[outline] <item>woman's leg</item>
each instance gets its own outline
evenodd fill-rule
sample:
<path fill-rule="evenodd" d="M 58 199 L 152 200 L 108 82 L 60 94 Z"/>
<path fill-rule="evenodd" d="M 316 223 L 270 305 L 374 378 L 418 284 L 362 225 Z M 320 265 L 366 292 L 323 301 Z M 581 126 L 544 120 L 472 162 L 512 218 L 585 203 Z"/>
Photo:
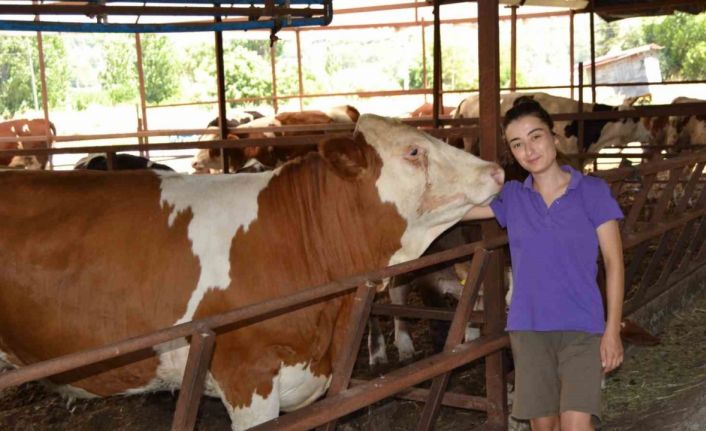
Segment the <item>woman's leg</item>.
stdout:
<path fill-rule="evenodd" d="M 561 427 L 561 431 L 595 431 L 591 421 L 591 414 L 583 412 L 567 410 L 567 411 L 561 413 L 560 419 Z"/>
<path fill-rule="evenodd" d="M 530 422 L 532 431 L 560 431 L 560 418 L 557 416 L 550 416 L 546 417 L 543 417 L 531 419 Z"/>

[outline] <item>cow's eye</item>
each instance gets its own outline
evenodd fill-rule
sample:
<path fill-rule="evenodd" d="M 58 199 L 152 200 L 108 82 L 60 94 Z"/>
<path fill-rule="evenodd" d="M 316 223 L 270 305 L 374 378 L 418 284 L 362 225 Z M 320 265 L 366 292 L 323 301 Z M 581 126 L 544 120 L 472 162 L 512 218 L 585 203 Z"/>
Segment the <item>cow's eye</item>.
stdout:
<path fill-rule="evenodd" d="M 411 146 L 407 151 L 406 157 L 409 158 L 413 158 L 411 159 L 417 158 L 423 154 L 423 150 L 420 148 L 416 146 Z"/>

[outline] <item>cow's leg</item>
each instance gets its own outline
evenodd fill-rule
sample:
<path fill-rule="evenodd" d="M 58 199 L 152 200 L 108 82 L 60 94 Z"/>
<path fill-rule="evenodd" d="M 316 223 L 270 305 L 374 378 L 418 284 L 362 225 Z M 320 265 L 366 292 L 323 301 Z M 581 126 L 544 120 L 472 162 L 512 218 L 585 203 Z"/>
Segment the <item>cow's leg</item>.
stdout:
<path fill-rule="evenodd" d="M 379 321 L 376 316 L 371 316 L 369 320 L 368 348 L 369 352 L 369 365 L 372 367 L 378 364 L 386 364 L 388 360 L 386 352 L 385 340 L 379 325 Z"/>
<path fill-rule="evenodd" d="M 394 343 L 398 351 L 399 360 L 402 361 L 408 360 L 414 357 L 415 351 L 413 342 L 409 334 L 408 322 L 402 319 L 395 317 L 394 320 L 394 326 L 395 330 Z M 403 284 L 389 288 L 389 293 L 392 304 L 401 305 L 407 304 L 407 300 L 411 286 L 408 284 Z"/>

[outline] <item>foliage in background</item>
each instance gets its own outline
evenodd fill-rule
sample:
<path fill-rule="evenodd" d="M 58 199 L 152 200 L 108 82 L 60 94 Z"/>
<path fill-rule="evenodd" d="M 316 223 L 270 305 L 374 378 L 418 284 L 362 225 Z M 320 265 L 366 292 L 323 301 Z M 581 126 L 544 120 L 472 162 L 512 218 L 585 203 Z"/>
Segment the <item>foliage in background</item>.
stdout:
<path fill-rule="evenodd" d="M 272 94 L 272 88 L 271 84 L 272 76 L 270 63 L 268 41 L 256 41 L 267 48 L 267 56 L 260 55 L 257 50 L 250 49 L 252 46 L 251 41 L 233 41 L 224 48 L 224 59 L 226 90 L 226 97 L 230 99 L 268 96 Z"/>
<path fill-rule="evenodd" d="M 136 58 L 134 44 L 134 36 L 128 35 L 110 36 L 105 38 L 103 42 L 103 49 L 105 64 L 105 69 L 99 74 L 102 90 L 106 93 L 113 104 L 136 101 L 138 94 L 138 86 L 136 68 L 135 70 Z"/>
<path fill-rule="evenodd" d="M 596 55 L 603 55 L 612 50 L 623 50 L 653 43 L 662 47 L 659 54 L 661 70 L 664 77 L 670 79 L 700 80 L 706 76 L 706 14 L 693 15 L 685 13 L 677 12 L 672 15 L 664 17 L 642 19 L 641 25 L 630 28 L 621 25 L 620 21 L 599 24 L 596 28 Z"/>
<path fill-rule="evenodd" d="M 374 32 L 359 31 L 323 33 L 315 32 L 302 36 L 303 92 L 310 94 L 416 89 L 424 88 L 421 54 L 421 33 L 418 28 L 404 29 L 377 28 Z M 52 109 L 65 103 L 73 109 L 85 109 L 92 104 L 107 105 L 138 101 L 139 92 L 136 63 L 135 40 L 133 35 L 84 35 L 63 34 L 44 36 L 49 103 Z M 663 76 L 672 79 L 702 79 L 706 74 L 706 13 L 696 16 L 678 13 L 673 16 L 597 23 L 597 56 L 654 42 L 664 48 L 660 52 Z M 178 37 L 147 34 L 141 36 L 147 103 L 158 104 L 173 100 L 187 101 L 214 100 L 216 96 L 215 61 L 212 39 L 188 36 L 180 44 Z M 0 114 L 7 116 L 35 107 L 35 94 L 41 110 L 41 94 L 36 36 L 0 37 Z M 532 20 L 519 24 L 517 86 L 565 83 L 568 55 L 557 48 L 553 50 L 540 42 L 564 33 L 568 24 L 560 19 Z M 227 94 L 228 99 L 266 97 L 272 94 L 269 40 L 240 39 L 234 34 L 224 47 Z M 478 88 L 477 47 L 474 43 L 475 28 L 442 27 L 443 86 L 445 90 L 462 90 Z M 290 39 L 284 38 L 274 46 L 277 58 L 277 91 L 279 95 L 292 96 L 299 93 L 296 44 Z M 578 30 L 575 46 L 575 61 L 586 61 L 588 44 L 582 17 L 577 17 Z M 501 33 L 501 86 L 509 87 L 509 45 Z M 425 31 L 427 51 L 427 88 L 433 87 L 432 30 L 428 27 Z M 30 58 L 36 86 L 33 96 Z M 557 40 L 559 47 L 568 47 L 568 40 Z M 260 102 L 238 103 L 242 107 Z"/>
<path fill-rule="evenodd" d="M 663 47 L 659 54 L 663 73 L 666 77 L 688 79 L 704 79 L 706 75 L 706 14 L 693 15 L 678 12 L 673 15 L 667 16 L 660 22 L 651 22 L 643 27 L 643 38 L 646 43 L 655 43 Z"/>
<path fill-rule="evenodd" d="M 32 36 L 8 36 L 0 38 L 0 114 L 4 117 L 13 117 L 16 113 L 29 109 L 41 109 L 41 84 L 36 37 Z M 62 103 L 65 98 L 68 85 L 68 70 L 65 51 L 62 39 L 57 36 L 43 36 L 43 45 L 45 57 L 46 79 L 48 90 L 48 105 L 53 108 Z"/>
<path fill-rule="evenodd" d="M 142 58 L 145 84 L 145 97 L 148 104 L 157 104 L 169 99 L 178 94 L 179 88 L 179 65 L 175 59 L 174 48 L 167 37 L 161 35 L 149 34 L 141 35 Z"/>
<path fill-rule="evenodd" d="M 104 38 L 103 47 L 105 68 L 100 74 L 101 86 L 114 104 L 137 101 L 139 95 L 139 85 L 137 73 L 137 60 L 135 46 L 135 37 L 131 35 L 117 35 Z M 168 99 L 178 93 L 178 81 L 179 71 L 172 47 L 167 37 L 162 35 L 147 34 L 141 36 L 143 69 L 145 82 L 145 96 L 147 103 L 156 104 Z"/>

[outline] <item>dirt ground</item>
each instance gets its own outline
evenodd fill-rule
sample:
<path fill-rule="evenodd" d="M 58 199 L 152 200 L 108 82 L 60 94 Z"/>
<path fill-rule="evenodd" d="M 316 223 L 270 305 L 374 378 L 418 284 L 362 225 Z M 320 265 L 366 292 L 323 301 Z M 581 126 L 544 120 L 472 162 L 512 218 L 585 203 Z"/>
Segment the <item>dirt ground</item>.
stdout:
<path fill-rule="evenodd" d="M 689 306 L 675 313 L 660 335 L 663 344 L 653 347 L 628 348 L 624 365 L 608 377 L 604 394 L 605 413 L 603 430 L 630 431 L 706 431 L 706 282 Z M 157 431 L 169 429 L 178 393 L 166 393 L 69 402 L 48 390 L 40 383 L 30 383 L 0 392 L 0 430 L 35 431 L 90 431 L 101 430 L 130 431 Z M 341 421 L 339 431 L 404 431 L 414 429 L 423 406 L 415 402 L 390 399 L 353 414 Z M 229 430 L 230 422 L 220 400 L 203 398 L 196 429 L 200 431 Z M 436 429 L 440 431 L 470 429 L 484 421 L 484 414 L 443 407 Z M 458 370 L 451 382 L 453 389 L 473 394 L 483 394 L 483 367 L 481 362 Z M 363 347 L 356 369 L 356 377 L 370 378 L 386 369 L 369 370 L 367 366 L 367 351 Z M 387 351 L 393 364 L 396 358 L 393 347 Z M 428 345 L 421 343 L 419 349 L 429 349 Z M 522 429 L 521 425 L 512 429 Z"/>

